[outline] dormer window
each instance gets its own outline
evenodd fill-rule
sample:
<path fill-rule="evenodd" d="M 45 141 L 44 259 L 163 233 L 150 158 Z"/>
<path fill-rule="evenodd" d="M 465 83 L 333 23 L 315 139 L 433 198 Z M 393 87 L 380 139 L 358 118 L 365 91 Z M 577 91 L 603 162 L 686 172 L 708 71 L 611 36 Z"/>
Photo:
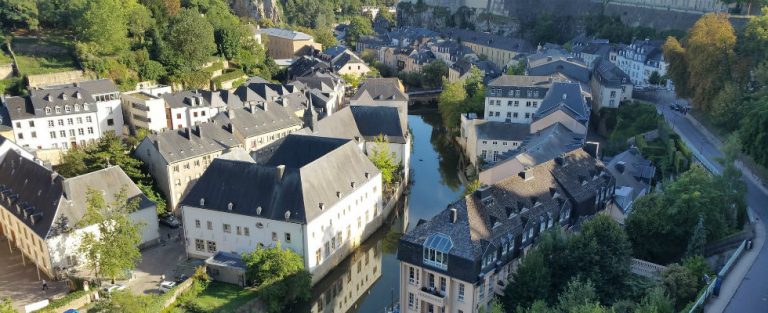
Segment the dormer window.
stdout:
<path fill-rule="evenodd" d="M 65 107 L 65 112 L 67 113 L 71 112 L 71 106 L 67 105 Z"/>
<path fill-rule="evenodd" d="M 55 111 L 57 114 L 61 113 L 61 107 L 57 106 L 55 107 Z"/>
<path fill-rule="evenodd" d="M 74 107 L 75 111 L 79 111 L 81 110 L 81 106 L 78 104 L 77 103 Z"/>
<path fill-rule="evenodd" d="M 51 108 L 47 107 L 45 109 L 45 114 L 47 115 L 51 114 Z"/>

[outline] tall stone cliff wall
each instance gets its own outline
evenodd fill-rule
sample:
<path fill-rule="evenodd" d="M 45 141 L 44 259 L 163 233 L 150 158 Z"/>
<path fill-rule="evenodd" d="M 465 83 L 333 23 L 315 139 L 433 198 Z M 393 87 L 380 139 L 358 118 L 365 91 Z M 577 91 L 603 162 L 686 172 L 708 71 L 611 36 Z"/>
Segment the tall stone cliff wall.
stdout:
<path fill-rule="evenodd" d="M 233 10 L 238 16 L 254 18 L 256 20 L 269 20 L 276 24 L 279 24 L 281 20 L 281 16 L 279 8 L 276 2 L 280 0 L 231 0 L 231 6 Z"/>

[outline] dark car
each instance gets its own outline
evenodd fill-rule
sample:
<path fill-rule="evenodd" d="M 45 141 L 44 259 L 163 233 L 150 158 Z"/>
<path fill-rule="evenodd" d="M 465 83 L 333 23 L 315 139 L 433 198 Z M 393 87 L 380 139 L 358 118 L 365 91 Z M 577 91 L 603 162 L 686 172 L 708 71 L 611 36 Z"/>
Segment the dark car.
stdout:
<path fill-rule="evenodd" d="M 159 219 L 160 224 L 162 224 L 167 226 L 171 228 L 177 228 L 181 226 L 181 222 L 173 215 L 169 213 L 167 213 L 160 216 Z"/>

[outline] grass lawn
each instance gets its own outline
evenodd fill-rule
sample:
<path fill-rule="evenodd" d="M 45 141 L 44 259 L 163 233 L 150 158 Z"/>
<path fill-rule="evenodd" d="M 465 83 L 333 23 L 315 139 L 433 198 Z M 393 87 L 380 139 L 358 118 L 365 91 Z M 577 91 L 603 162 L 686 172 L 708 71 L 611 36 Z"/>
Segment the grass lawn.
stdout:
<path fill-rule="evenodd" d="M 23 74 L 28 75 L 32 75 L 67 71 L 76 70 L 78 69 L 72 58 L 68 56 L 39 56 L 17 55 L 17 64 Z"/>
<path fill-rule="evenodd" d="M 235 285 L 218 282 L 211 282 L 207 288 L 198 295 L 195 302 L 207 311 L 214 312 L 233 312 L 238 308 L 244 305 L 256 297 L 256 292 L 252 289 L 245 289 Z"/>

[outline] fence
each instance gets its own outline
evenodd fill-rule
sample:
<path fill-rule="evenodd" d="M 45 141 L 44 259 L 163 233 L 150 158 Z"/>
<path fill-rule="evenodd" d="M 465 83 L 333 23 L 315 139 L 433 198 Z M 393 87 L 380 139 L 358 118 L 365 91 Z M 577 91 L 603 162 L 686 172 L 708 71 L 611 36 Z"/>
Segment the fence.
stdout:
<path fill-rule="evenodd" d="M 667 268 L 661 265 L 646 261 L 640 259 L 632 258 L 630 262 L 630 271 L 637 275 L 656 280 L 659 280 L 662 272 Z"/>
<path fill-rule="evenodd" d="M 738 248 L 732 255 L 727 262 L 720 271 L 717 275 L 723 279 L 728 274 L 733 266 L 738 260 L 744 252 L 747 241 L 745 239 Z M 706 301 L 712 293 L 716 283 L 717 279 L 713 279 L 707 286 L 704 292 L 697 300 L 694 304 L 689 311 L 689 313 L 699 312 L 699 310 L 703 310 L 703 306 Z"/>

